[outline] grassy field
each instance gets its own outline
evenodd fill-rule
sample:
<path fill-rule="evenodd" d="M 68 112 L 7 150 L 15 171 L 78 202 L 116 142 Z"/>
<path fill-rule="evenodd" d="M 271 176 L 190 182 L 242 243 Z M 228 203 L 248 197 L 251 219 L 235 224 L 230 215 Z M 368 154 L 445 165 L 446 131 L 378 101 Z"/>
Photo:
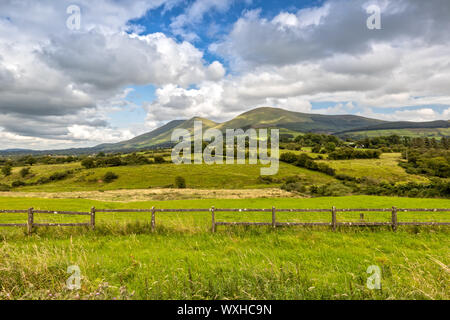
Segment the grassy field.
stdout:
<path fill-rule="evenodd" d="M 34 176 L 24 181 L 31 182 L 37 181 L 41 177 L 47 177 L 53 173 L 68 170 L 76 170 L 69 178 L 41 185 L 28 186 L 14 189 L 18 191 L 42 191 L 49 192 L 72 191 L 106 190 L 129 189 L 142 189 L 158 187 L 165 187 L 173 185 L 176 176 L 182 176 L 186 179 L 187 187 L 192 188 L 219 189 L 240 189 L 269 188 L 275 186 L 265 184 L 258 181 L 260 174 L 261 165 L 205 165 L 190 165 L 160 164 L 89 169 L 80 170 L 82 165 L 76 163 L 65 165 L 41 165 L 33 166 L 31 170 Z M 301 177 L 305 182 L 321 184 L 329 183 L 336 180 L 324 174 L 297 167 L 280 162 L 279 173 L 273 177 L 278 178 L 296 176 Z M 13 168 L 13 175 L 0 178 L 0 183 L 9 184 L 16 180 L 22 180 L 19 175 L 21 167 Z M 104 174 L 109 171 L 116 173 L 120 178 L 110 183 L 106 183 L 102 181 Z"/>
<path fill-rule="evenodd" d="M 14 188 L 14 191 L 25 192 L 59 192 L 134 189 L 165 188 L 173 186 L 175 177 L 180 176 L 185 177 L 188 188 L 197 189 L 255 189 L 279 187 L 287 177 L 295 177 L 299 179 L 306 185 L 321 185 L 339 182 L 334 178 L 321 173 L 280 162 L 278 174 L 272 177 L 277 181 L 267 184 L 259 180 L 261 165 L 205 165 L 176 165 L 171 163 L 133 166 L 126 166 L 105 168 L 83 169 L 79 163 L 52 165 L 36 165 L 31 167 L 31 174 L 24 178 L 20 176 L 21 167 L 14 167 L 11 176 L 0 176 L 0 184 L 10 185 L 15 181 L 22 181 L 29 184 L 34 183 L 41 178 L 46 178 L 55 173 L 61 173 L 69 170 L 73 172 L 65 179 L 48 183 Z M 382 154 L 381 159 L 340 160 L 336 161 L 328 160 L 318 160 L 326 163 L 341 173 L 360 178 L 367 177 L 374 181 L 403 182 L 413 181 L 426 183 L 430 181 L 425 177 L 406 173 L 404 169 L 399 166 L 400 154 L 396 153 Z M 110 183 L 104 183 L 103 178 L 106 172 L 114 172 L 120 178 Z M 298 154 L 306 151 L 289 151 Z M 314 157 L 319 155 L 307 153 Z"/>
<path fill-rule="evenodd" d="M 448 137 L 450 134 L 450 128 L 422 128 L 418 129 L 394 129 L 378 130 L 358 131 L 345 133 L 345 135 L 357 139 L 363 139 L 366 137 L 370 137 L 368 138 L 387 136 L 393 135 L 415 137 L 424 137 L 440 139 L 442 137 Z"/>
<path fill-rule="evenodd" d="M 425 183 L 429 181 L 427 178 L 422 176 L 409 174 L 397 164 L 401 157 L 401 153 L 385 153 L 381 155 L 380 159 L 364 159 L 342 160 L 323 160 L 322 162 L 326 163 L 330 166 L 335 169 L 338 174 L 344 174 L 359 178 L 366 177 L 376 181 L 401 182 L 407 182 L 412 181 Z"/>
<path fill-rule="evenodd" d="M 97 227 L 94 232 L 81 228 L 39 228 L 32 237 L 26 237 L 23 228 L 0 228 L 0 299 L 222 299 L 449 299 L 449 227 L 402 227 L 395 233 L 388 228 L 341 228 L 335 233 L 326 228 L 279 228 L 275 230 L 264 227 L 220 227 L 216 234 L 209 233 L 210 217 L 209 213 L 157 214 L 157 229 L 155 233 L 149 233 L 149 214 L 122 214 L 98 214 Z M 88 210 L 92 206 L 99 208 L 147 208 L 154 206 L 161 208 L 231 207 L 252 208 L 269 208 L 273 205 L 279 208 L 329 208 L 334 205 L 340 208 L 371 207 L 450 207 L 450 199 L 412 199 L 389 197 L 354 196 L 350 197 L 302 199 L 223 199 L 160 201 L 127 203 L 64 199 L 0 198 L 0 208 L 14 209 L 33 207 L 37 209 Z M 65 289 L 68 265 L 79 265 L 82 276 L 82 289 L 74 292 Z M 218 221 L 268 221 L 271 214 L 246 214 L 218 213 Z M 367 268 L 371 265 L 378 265 L 382 271 L 382 290 L 370 290 L 366 288 Z M 448 220 L 448 215 L 437 213 L 398 214 L 400 220 Z M 289 221 L 320 220 L 329 221 L 329 214 L 303 215 L 288 213 L 278 219 Z M 25 215 L 1 214 L 0 222 L 25 221 Z M 37 216 L 37 221 L 69 220 L 74 218 L 51 215 Z M 338 215 L 339 222 L 359 218 L 359 213 L 349 214 Z M 383 213 L 366 219 L 388 220 L 390 216 Z"/>

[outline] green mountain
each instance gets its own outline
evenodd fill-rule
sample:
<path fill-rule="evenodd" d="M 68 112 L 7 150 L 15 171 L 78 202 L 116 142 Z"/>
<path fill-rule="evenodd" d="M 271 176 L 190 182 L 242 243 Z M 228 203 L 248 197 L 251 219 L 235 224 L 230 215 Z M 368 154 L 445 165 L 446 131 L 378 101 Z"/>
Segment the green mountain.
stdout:
<path fill-rule="evenodd" d="M 0 151 L 0 154 L 63 154 L 94 153 L 102 151 L 117 151 L 126 152 L 155 147 L 172 147 L 171 136 L 174 129 L 186 129 L 193 134 L 194 121 L 199 120 L 203 122 L 203 129 L 216 128 L 223 131 L 227 129 L 272 128 L 279 128 L 281 133 L 305 133 L 309 132 L 333 134 L 343 137 L 350 136 L 357 137 L 386 135 L 395 134 L 413 136 L 428 136 L 432 135 L 445 136 L 450 136 L 450 126 L 449 121 L 419 122 L 391 122 L 351 115 L 328 115 L 310 114 L 290 111 L 278 108 L 262 107 L 244 113 L 224 123 L 219 123 L 206 119 L 195 117 L 188 120 L 174 120 L 161 127 L 127 141 L 110 144 L 102 144 L 92 148 L 44 151 L 32 151 L 25 150 L 19 151 Z"/>
<path fill-rule="evenodd" d="M 104 144 L 94 147 L 96 151 L 101 150 L 106 151 L 127 150 L 131 150 L 155 147 L 164 147 L 171 146 L 171 135 L 174 129 L 186 129 L 193 134 L 194 121 L 203 121 L 203 131 L 213 127 L 223 131 L 227 129 L 241 129 L 246 130 L 250 128 L 278 128 L 284 131 L 333 133 L 340 131 L 347 130 L 385 123 L 384 121 L 349 115 L 325 115 L 309 114 L 289 111 L 278 108 L 262 107 L 244 113 L 229 121 L 220 124 L 207 119 L 196 117 L 189 120 L 176 120 L 148 133 L 138 136 L 130 140 L 113 144 Z"/>
<path fill-rule="evenodd" d="M 163 126 L 152 131 L 136 137 L 130 140 L 113 144 L 104 144 L 94 147 L 96 149 L 107 151 L 140 149 L 154 147 L 163 147 L 171 145 L 171 136 L 173 131 L 177 129 L 185 129 L 192 133 L 193 133 L 194 123 L 196 121 L 202 121 L 204 130 L 217 126 L 218 124 L 213 121 L 203 118 L 195 117 L 189 120 L 175 120 L 170 122 Z"/>
<path fill-rule="evenodd" d="M 331 134 L 340 131 L 349 130 L 379 124 L 385 123 L 385 121 L 372 119 L 351 115 L 329 115 L 309 114 L 284 110 L 279 108 L 262 107 L 246 112 L 235 118 L 218 126 L 219 129 L 232 129 L 240 128 L 244 129 L 253 128 L 266 128 L 270 127 L 281 128 L 299 132 L 314 132 L 327 133 Z"/>

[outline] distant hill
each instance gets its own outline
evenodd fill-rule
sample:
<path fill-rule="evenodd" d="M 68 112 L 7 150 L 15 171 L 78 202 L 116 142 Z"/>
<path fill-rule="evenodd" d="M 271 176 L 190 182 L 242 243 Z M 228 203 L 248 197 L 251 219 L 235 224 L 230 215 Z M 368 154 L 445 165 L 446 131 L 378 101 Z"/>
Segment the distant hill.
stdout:
<path fill-rule="evenodd" d="M 327 115 L 311 114 L 289 111 L 279 108 L 261 107 L 242 114 L 237 117 L 218 126 L 219 129 L 238 128 L 246 129 L 251 127 L 252 128 L 274 127 L 287 129 L 299 132 L 314 132 L 331 133 L 385 123 L 385 121 L 350 115 Z"/>
<path fill-rule="evenodd" d="M 395 122 L 388 122 L 376 125 L 348 130 L 336 133 L 337 136 L 344 137 L 357 138 L 372 137 L 394 135 L 416 137 L 433 137 L 437 138 L 450 136 L 450 121 L 438 120 L 439 121 L 423 122 L 409 122 L 405 121 Z"/>
<path fill-rule="evenodd" d="M 103 144 L 90 148 L 85 148 L 62 150 L 41 151 L 17 150 L 0 151 L 0 154 L 77 154 L 96 153 L 101 151 L 108 152 L 130 152 L 138 150 L 160 147 L 172 147 L 171 136 L 174 129 L 187 129 L 192 133 L 195 121 L 200 119 L 203 123 L 203 129 L 216 128 L 223 131 L 227 129 L 272 128 L 279 128 L 281 132 L 292 132 L 305 133 L 309 132 L 333 134 L 343 137 L 348 136 L 369 136 L 368 132 L 373 133 L 383 132 L 388 135 L 392 132 L 398 132 L 402 135 L 400 130 L 406 130 L 404 135 L 412 135 L 429 130 L 438 130 L 442 136 L 448 135 L 449 121 L 438 121 L 417 123 L 413 122 L 391 122 L 352 115 L 330 115 L 310 114 L 290 111 L 278 108 L 262 107 L 244 113 L 224 123 L 217 123 L 207 119 L 195 117 L 188 120 L 174 120 L 152 131 L 123 142 L 108 144 Z"/>
<path fill-rule="evenodd" d="M 246 130 L 250 128 L 274 128 L 287 129 L 291 131 L 302 132 L 312 132 L 333 133 L 338 131 L 384 123 L 384 121 L 349 115 L 340 116 L 309 114 L 289 111 L 278 108 L 262 107 L 244 113 L 229 121 L 222 123 L 217 123 L 207 119 L 196 117 L 186 121 L 180 120 L 173 121 L 157 129 L 145 134 L 141 135 L 130 140 L 114 144 L 105 144 L 94 147 L 103 151 L 110 151 L 126 149 L 139 149 L 153 147 L 163 147 L 171 145 L 171 135 L 174 130 L 179 128 L 188 130 L 192 133 L 194 125 L 194 121 L 199 120 L 203 122 L 203 129 L 214 128 L 224 131 L 227 129 L 241 129 Z"/>

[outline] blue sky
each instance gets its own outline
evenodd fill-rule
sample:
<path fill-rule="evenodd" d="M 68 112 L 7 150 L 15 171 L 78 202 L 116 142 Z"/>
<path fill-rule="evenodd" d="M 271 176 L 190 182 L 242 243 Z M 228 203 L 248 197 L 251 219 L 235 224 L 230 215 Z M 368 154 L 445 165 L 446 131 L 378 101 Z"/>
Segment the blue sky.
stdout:
<path fill-rule="evenodd" d="M 387 120 L 428 121 L 450 118 L 450 2 L 445 0 L 318 0 L 314 1 L 266 0 L 106 0 L 100 2 L 60 0 L 23 1 L 3 0 L 0 5 L 0 137 L 4 142 L 1 149 L 17 147 L 39 149 L 93 146 L 99 143 L 121 141 L 154 129 L 172 120 L 201 116 L 217 121 L 225 121 L 251 109 L 263 106 L 277 107 L 299 112 L 329 114 L 352 114 Z M 73 29 L 73 13 L 66 13 L 70 4 L 79 7 L 80 25 Z M 375 20 L 379 19 L 380 28 L 368 28 Z"/>

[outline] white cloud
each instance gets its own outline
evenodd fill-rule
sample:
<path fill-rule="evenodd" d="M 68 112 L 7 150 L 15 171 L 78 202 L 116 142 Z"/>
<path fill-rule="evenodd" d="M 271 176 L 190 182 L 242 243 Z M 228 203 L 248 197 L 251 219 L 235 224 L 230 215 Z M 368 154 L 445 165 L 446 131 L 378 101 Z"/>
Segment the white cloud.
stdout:
<path fill-rule="evenodd" d="M 198 39 L 195 30 L 210 12 L 226 12 L 237 0 L 215 1 L 196 0 L 171 22 L 172 31 L 183 36 L 185 41 L 179 42 L 162 33 L 136 35 L 144 30 L 141 26 L 129 25 L 128 21 L 143 16 L 148 10 L 165 6 L 164 13 L 182 0 L 122 0 L 76 1 L 82 10 L 82 30 L 74 32 L 65 28 L 69 1 L 21 1 L 5 0 L 0 3 L 0 137 L 8 141 L 1 146 L 30 146 L 38 148 L 79 145 L 84 146 L 106 141 L 112 142 L 127 138 L 142 131 L 142 125 L 129 130 L 111 127 L 108 115 L 130 106 L 125 88 L 132 85 L 157 85 L 156 100 L 145 104 L 147 127 L 154 127 L 170 120 L 201 116 L 221 121 L 254 107 L 273 106 L 295 111 L 333 114 L 353 113 L 390 120 L 422 121 L 449 118 L 449 107 L 440 113 L 431 105 L 450 106 L 450 2 L 446 0 L 425 1 L 413 0 L 375 0 L 382 8 L 382 30 L 367 30 L 365 6 L 373 1 L 345 0 L 330 0 L 319 6 L 294 11 L 285 9 L 270 18 L 260 10 L 245 11 L 228 34 L 209 47 L 210 52 L 222 55 L 230 70 L 219 62 L 206 63 L 203 51 L 187 41 Z M 316 110 L 311 105 L 318 102 L 330 102 L 332 107 Z M 383 114 L 373 113 L 374 108 L 395 108 L 394 112 Z M 212 36 L 218 31 L 216 25 L 211 31 Z"/>
<path fill-rule="evenodd" d="M 122 141 L 130 139 L 134 137 L 133 133 L 128 130 L 119 130 L 108 128 L 96 128 L 88 126 L 77 125 L 73 125 L 68 127 L 69 133 L 69 137 L 76 140 L 86 141 L 100 143 L 104 142 L 106 143 L 110 143 Z"/>
<path fill-rule="evenodd" d="M 108 113 L 122 108 L 129 103 L 124 100 L 128 92 L 123 93 L 123 88 L 130 85 L 164 85 L 173 83 L 185 87 L 206 80 L 219 80 L 226 73 L 219 61 L 208 65 L 203 61 L 203 53 L 188 42 L 177 42 L 161 33 L 157 33 L 140 36 L 123 32 L 130 29 L 128 20 L 142 16 L 149 9 L 161 6 L 166 1 L 119 1 L 103 0 L 92 3 L 84 0 L 77 3 L 81 8 L 82 16 L 81 30 L 76 32 L 68 30 L 65 24 L 68 1 L 49 1 L 33 2 L 1 1 L 0 9 L 0 129 L 29 141 L 30 137 L 48 145 L 59 145 L 62 140 L 78 144 L 90 141 L 114 141 L 131 136 L 125 131 L 108 126 Z M 80 142 L 80 137 L 86 137 L 86 141 Z M 48 143 L 52 139 L 59 140 L 54 143 Z M 13 120 L 22 125 L 14 125 Z M 22 126 L 26 121 L 30 126 Z"/>

